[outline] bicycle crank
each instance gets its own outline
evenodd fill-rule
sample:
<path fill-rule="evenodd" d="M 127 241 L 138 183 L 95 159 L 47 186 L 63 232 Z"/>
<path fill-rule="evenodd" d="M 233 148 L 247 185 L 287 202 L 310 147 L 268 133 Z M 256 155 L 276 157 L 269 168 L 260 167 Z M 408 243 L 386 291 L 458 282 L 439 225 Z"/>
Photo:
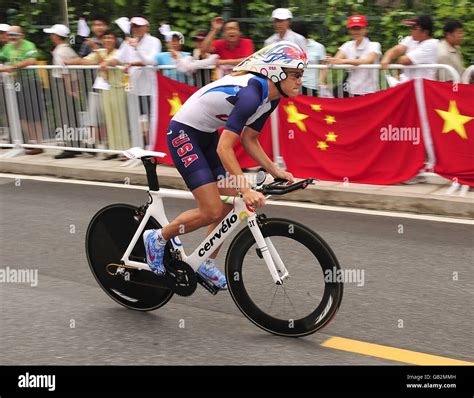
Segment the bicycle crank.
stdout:
<path fill-rule="evenodd" d="M 111 276 L 120 278 L 127 282 L 146 286 L 150 286 L 160 288 L 167 288 L 171 290 L 175 293 L 181 296 L 189 296 L 193 294 L 197 286 L 197 280 L 195 272 L 189 265 L 182 261 L 178 260 L 171 260 L 166 266 L 166 273 L 163 275 L 157 275 L 150 271 L 146 270 L 141 270 L 135 267 L 122 264 L 109 263 L 106 267 L 107 273 Z"/>
<path fill-rule="evenodd" d="M 175 293 L 182 296 L 189 296 L 193 294 L 196 289 L 197 285 L 197 280 L 195 272 L 191 266 L 184 262 L 176 259 L 171 259 L 166 266 L 167 271 L 163 277 L 166 281 L 169 288 Z"/>

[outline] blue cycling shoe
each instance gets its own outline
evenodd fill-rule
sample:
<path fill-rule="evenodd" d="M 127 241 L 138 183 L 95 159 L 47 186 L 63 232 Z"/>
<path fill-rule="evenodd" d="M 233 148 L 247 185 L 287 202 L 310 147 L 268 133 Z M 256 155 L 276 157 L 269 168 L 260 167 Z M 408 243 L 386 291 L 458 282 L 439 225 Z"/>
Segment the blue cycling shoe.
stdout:
<path fill-rule="evenodd" d="M 143 237 L 145 248 L 147 263 L 154 273 L 158 275 L 163 275 L 166 270 L 164 266 L 164 259 L 165 245 L 160 244 L 157 235 L 158 230 L 152 229 L 153 230 L 148 230 L 143 233 Z"/>
<path fill-rule="evenodd" d="M 213 259 L 208 259 L 200 265 L 197 271 L 197 273 L 203 277 L 207 281 L 214 285 L 217 288 L 221 290 L 227 290 L 227 282 L 225 277 L 215 265 Z"/>

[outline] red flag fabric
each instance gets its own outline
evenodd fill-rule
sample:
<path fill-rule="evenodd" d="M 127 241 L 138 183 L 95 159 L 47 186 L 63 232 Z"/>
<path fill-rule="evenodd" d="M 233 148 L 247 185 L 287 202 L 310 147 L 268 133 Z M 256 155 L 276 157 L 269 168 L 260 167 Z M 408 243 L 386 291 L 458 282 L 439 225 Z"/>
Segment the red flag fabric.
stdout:
<path fill-rule="evenodd" d="M 172 118 L 177 112 L 182 105 L 198 88 L 171 79 L 164 76 L 159 72 L 157 72 L 158 102 L 158 111 L 157 128 L 155 138 L 155 144 L 154 151 L 158 151 L 166 153 L 166 157 L 160 159 L 161 162 L 173 165 L 173 161 L 169 153 L 166 136 L 168 126 Z"/>
<path fill-rule="evenodd" d="M 358 97 L 341 99 L 319 98 L 304 96 L 282 100 L 279 107 L 279 128 L 281 153 L 286 163 L 288 170 L 298 177 L 314 177 L 322 180 L 374 184 L 394 184 L 413 178 L 424 165 L 425 152 L 414 90 L 413 82 L 409 82 L 381 92 Z"/>
<path fill-rule="evenodd" d="M 474 109 L 473 105 L 474 91 L 474 85 L 437 82 L 429 80 L 424 80 L 424 92 L 427 114 L 436 157 L 435 172 L 445 177 L 467 185 L 474 186 Z"/>
<path fill-rule="evenodd" d="M 162 162 L 173 165 L 173 162 L 169 154 L 166 137 L 167 128 L 171 119 L 190 96 L 199 89 L 199 88 L 182 83 L 168 78 L 157 72 L 158 90 L 158 115 L 156 135 L 154 150 L 166 153 L 166 157 L 161 159 Z M 269 157 L 273 158 L 270 124 L 270 120 L 268 120 L 261 132 L 259 137 L 259 141 L 262 147 Z M 234 148 L 241 167 L 246 168 L 257 166 L 257 164 L 245 151 L 239 142 Z"/>

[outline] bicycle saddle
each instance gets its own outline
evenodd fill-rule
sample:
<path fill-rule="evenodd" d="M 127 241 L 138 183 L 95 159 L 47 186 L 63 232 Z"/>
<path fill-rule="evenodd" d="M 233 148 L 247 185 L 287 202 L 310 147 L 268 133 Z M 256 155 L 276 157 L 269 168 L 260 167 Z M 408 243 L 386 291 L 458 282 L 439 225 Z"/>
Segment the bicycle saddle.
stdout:
<path fill-rule="evenodd" d="M 166 156 L 166 154 L 161 152 L 148 151 L 143 149 L 139 147 L 134 147 L 127 150 L 123 151 L 123 153 L 127 158 L 132 159 L 139 159 L 143 157 L 159 157 L 161 158 Z"/>

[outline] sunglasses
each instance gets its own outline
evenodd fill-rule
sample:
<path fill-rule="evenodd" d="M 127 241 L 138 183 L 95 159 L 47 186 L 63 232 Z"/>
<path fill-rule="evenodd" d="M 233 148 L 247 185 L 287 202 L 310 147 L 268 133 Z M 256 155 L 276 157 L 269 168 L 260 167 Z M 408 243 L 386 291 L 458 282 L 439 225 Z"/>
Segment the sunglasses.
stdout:
<path fill-rule="evenodd" d="M 298 80 L 302 79 L 303 75 L 303 72 L 288 72 L 287 75 L 292 77 L 294 80 Z"/>
<path fill-rule="evenodd" d="M 22 35 L 22 33 L 14 32 L 10 32 L 9 31 L 8 36 L 13 37 L 18 37 Z"/>

